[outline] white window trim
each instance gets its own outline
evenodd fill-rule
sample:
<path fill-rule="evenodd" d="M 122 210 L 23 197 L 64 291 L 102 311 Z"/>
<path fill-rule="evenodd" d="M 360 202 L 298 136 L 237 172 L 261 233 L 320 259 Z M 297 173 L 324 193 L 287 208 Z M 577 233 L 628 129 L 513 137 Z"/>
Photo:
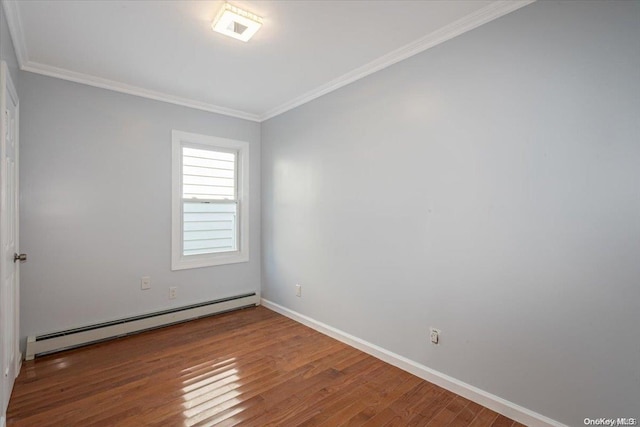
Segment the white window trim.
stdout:
<path fill-rule="evenodd" d="M 173 130 L 172 135 L 172 247 L 171 270 L 178 270 L 222 265 L 249 261 L 249 143 L 235 140 Z M 238 214 L 239 218 L 238 225 L 238 251 L 184 256 L 182 251 L 183 243 L 182 168 L 182 144 L 193 146 L 198 145 L 214 148 L 237 150 L 237 186 Z"/>

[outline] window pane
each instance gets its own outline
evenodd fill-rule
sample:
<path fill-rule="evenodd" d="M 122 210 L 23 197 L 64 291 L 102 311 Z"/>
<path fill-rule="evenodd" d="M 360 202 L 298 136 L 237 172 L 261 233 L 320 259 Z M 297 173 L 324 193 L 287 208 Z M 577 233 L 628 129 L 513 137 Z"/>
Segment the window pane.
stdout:
<path fill-rule="evenodd" d="M 237 251 L 237 203 L 193 202 L 183 201 L 183 210 L 184 227 L 183 234 L 183 255 L 193 255 L 233 251 Z"/>
<path fill-rule="evenodd" d="M 190 175 L 185 175 L 183 179 L 183 184 L 200 185 L 216 186 L 229 187 L 233 188 L 234 182 L 234 178 L 220 178 L 204 176 Z"/>
<path fill-rule="evenodd" d="M 183 166 L 183 175 L 202 176 L 216 177 L 225 178 L 234 178 L 234 171 L 232 170 L 211 169 L 207 168 L 199 167 Z"/>
<path fill-rule="evenodd" d="M 195 157 L 209 158 L 212 159 L 231 161 L 235 161 L 235 153 L 209 150 L 199 149 L 195 148 L 183 147 L 183 155 Z"/>
<path fill-rule="evenodd" d="M 210 159 L 194 157 L 186 156 L 186 154 L 183 158 L 183 166 L 194 166 L 199 167 L 212 168 L 224 170 L 233 170 L 234 166 L 234 161 L 225 161 Z"/>
<path fill-rule="evenodd" d="M 220 151 L 182 147 L 182 177 L 183 185 L 182 190 L 184 199 L 225 199 L 234 200 L 236 196 L 236 153 Z"/>
<path fill-rule="evenodd" d="M 187 199 L 191 199 L 195 198 L 200 199 L 226 199 L 230 200 L 234 199 L 234 188 L 215 186 L 209 186 L 191 185 L 185 184 L 183 187 L 183 198 Z"/>

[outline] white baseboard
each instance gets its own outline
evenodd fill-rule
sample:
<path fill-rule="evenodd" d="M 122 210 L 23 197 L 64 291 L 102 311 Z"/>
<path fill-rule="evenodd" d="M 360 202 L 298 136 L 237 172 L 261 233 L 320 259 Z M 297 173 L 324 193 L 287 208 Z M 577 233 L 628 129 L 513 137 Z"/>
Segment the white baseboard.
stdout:
<path fill-rule="evenodd" d="M 514 420 L 531 427 L 568 427 L 563 424 L 509 401 L 411 360 L 340 330 L 263 298 L 261 303 L 264 307 L 281 314 L 333 338 L 362 351 L 383 361 L 466 398 Z"/>
<path fill-rule="evenodd" d="M 21 370 L 23 360 L 21 352 L 18 352 L 18 356 L 15 376 L 16 380 L 19 375 Z"/>
<path fill-rule="evenodd" d="M 6 418 L 5 416 L 1 416 L 0 419 L 0 427 L 6 427 Z"/>

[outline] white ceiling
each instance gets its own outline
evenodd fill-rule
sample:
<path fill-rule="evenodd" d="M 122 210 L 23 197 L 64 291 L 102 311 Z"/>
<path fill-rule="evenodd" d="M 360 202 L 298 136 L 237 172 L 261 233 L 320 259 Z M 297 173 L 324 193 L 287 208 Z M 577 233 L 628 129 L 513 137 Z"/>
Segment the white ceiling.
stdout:
<path fill-rule="evenodd" d="M 236 5 L 264 17 L 264 25 L 253 39 L 246 43 L 212 32 L 210 24 L 223 1 L 112 1 L 4 1 L 7 18 L 21 68 L 26 70 L 188 106 L 258 121 L 271 117 L 528 4 L 531 0 L 515 1 L 468 0 L 442 1 L 429 0 L 317 1 L 230 1 Z"/>

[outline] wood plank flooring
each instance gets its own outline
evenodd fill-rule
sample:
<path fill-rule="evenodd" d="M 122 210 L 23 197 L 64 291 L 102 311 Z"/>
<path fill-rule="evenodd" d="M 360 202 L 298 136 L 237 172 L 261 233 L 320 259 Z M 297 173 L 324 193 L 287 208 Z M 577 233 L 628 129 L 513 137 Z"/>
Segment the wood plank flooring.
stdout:
<path fill-rule="evenodd" d="M 8 411 L 9 426 L 219 426 L 453 426 L 493 427 L 521 425 L 488 409 L 436 386 L 262 307 L 256 307 L 190 322 L 40 358 L 24 364 L 15 385 Z"/>

